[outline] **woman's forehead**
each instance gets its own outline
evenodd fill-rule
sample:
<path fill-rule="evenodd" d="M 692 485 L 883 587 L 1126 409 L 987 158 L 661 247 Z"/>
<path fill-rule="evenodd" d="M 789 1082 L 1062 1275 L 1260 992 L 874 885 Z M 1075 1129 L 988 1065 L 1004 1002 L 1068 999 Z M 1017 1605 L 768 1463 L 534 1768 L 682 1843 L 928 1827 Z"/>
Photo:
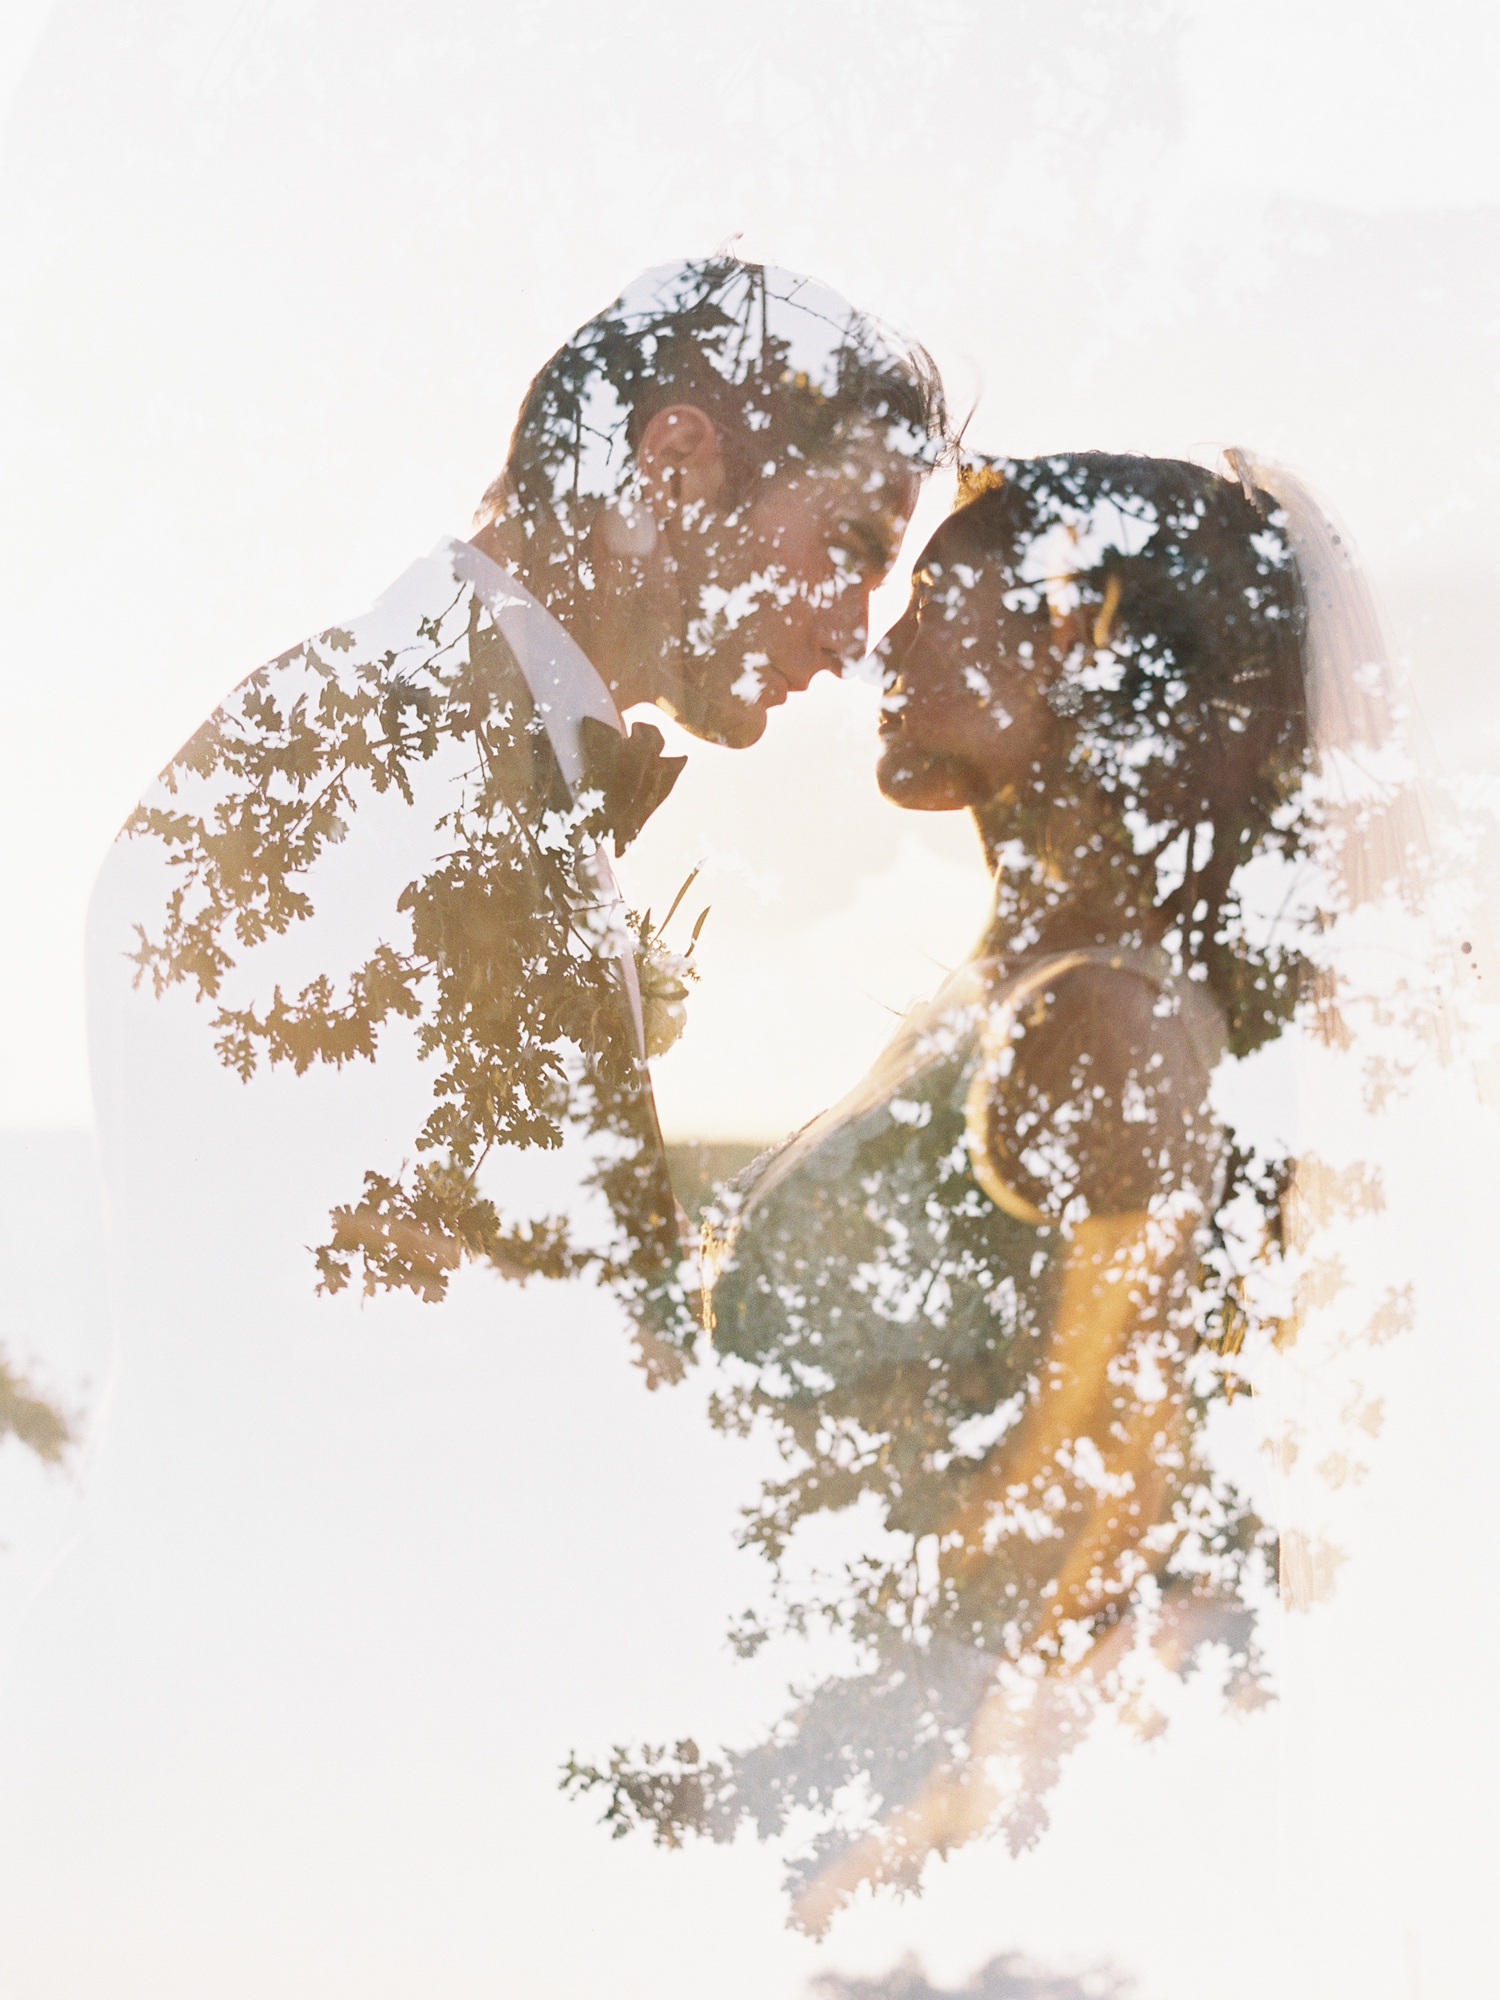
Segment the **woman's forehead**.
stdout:
<path fill-rule="evenodd" d="M 988 584 L 991 593 L 1001 590 L 1012 579 L 1014 564 L 1010 553 L 983 540 L 953 517 L 937 530 L 915 565 L 913 573 L 927 583 L 959 596 L 982 593 Z"/>
<path fill-rule="evenodd" d="M 1020 581 L 1045 583 L 1099 569 L 1108 556 L 1139 557 L 1157 535 L 1162 524 L 1158 509 L 1142 496 L 1128 492 L 1070 496 L 1006 509 L 1008 520 L 990 503 L 1000 492 L 994 490 L 958 508 L 940 525 L 927 549 L 934 562 L 1002 568 Z"/>

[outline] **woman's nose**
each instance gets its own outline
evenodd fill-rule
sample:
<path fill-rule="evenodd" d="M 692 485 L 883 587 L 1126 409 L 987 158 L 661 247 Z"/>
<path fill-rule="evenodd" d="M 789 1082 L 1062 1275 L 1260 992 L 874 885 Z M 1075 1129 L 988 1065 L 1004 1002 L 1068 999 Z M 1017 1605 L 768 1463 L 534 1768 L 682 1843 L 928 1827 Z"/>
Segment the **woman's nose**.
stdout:
<path fill-rule="evenodd" d="M 879 664 L 883 683 L 889 693 L 899 683 L 904 690 L 904 676 L 907 659 L 914 635 L 914 627 L 907 614 L 902 616 L 873 650 L 873 657 Z"/>

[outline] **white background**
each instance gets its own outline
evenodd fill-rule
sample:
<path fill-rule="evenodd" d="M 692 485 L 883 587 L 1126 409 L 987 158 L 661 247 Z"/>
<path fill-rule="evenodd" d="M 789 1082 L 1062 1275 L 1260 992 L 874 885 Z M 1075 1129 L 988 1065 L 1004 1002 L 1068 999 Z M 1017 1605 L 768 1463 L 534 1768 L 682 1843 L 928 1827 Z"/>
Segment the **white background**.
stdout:
<path fill-rule="evenodd" d="M 86 0 L 11 8 L 0 29 L 8 89 L 0 212 L 1 501 L 0 1126 L 7 1129 L 5 1338 L 83 1398 L 110 1379 L 86 1151 L 58 1133 L 88 1123 L 81 932 L 93 872 L 139 790 L 233 682 L 283 645 L 362 608 L 443 531 L 464 531 L 534 367 L 642 266 L 724 243 L 814 273 L 930 344 L 981 447 L 1191 450 L 1229 440 L 1292 463 L 1347 521 L 1367 560 L 1443 756 L 1485 770 L 1495 754 L 1496 346 L 1500 320 L 1500 29 L 1493 8 L 1294 0 L 1262 6 L 765 0 L 763 5 Z M 92 1458 L 61 1483 L 4 1460 L 14 1537 L 2 1664 L 10 1795 L 1 1813 L 10 1969 L 26 1997 L 593 1994 L 723 1991 L 791 1998 L 820 1966 L 886 1967 L 910 1944 L 947 1980 L 1018 1943 L 1056 1960 L 1112 1954 L 1141 1973 L 1143 2000 L 1255 2000 L 1272 1989 L 1284 1913 L 1266 1888 L 1273 1738 L 1204 1729 L 1172 1763 L 1112 1745 L 1060 1799 L 1058 1840 L 1033 1863 L 970 1849 L 917 1908 L 868 1911 L 819 1952 L 781 1933 L 770 1858 L 578 1847 L 582 1817 L 539 1792 L 535 1824 L 496 1805 L 516 1777 L 514 1731 L 478 1729 L 490 1672 L 519 1674 L 548 1772 L 553 1735 L 673 1726 L 720 1617 L 740 1576 L 716 1576 L 688 1617 L 661 1579 L 723 1544 L 734 1486 L 688 1401 L 647 1404 L 599 1329 L 527 1307 L 532 1346 L 494 1350 L 478 1286 L 417 1361 L 396 1317 L 338 1324 L 309 1403 L 290 1412 L 251 1313 L 194 1324 L 192 1286 L 235 1249 L 228 1225 L 163 1275 L 165 1340 L 117 1402 L 150 1414 L 176 1472 L 138 1502 L 180 1568 L 111 1567 Z M 699 859 L 711 916 L 687 1036 L 659 1074 L 664 1121 L 678 1134 L 776 1136 L 858 1077 L 898 1011 L 966 949 L 984 904 L 976 845 L 960 820 L 901 816 L 873 796 L 870 690 L 819 683 L 746 755 L 703 749 L 624 871 L 633 894 L 660 900 Z M 1428 1835 L 1403 1784 L 1418 1716 L 1445 1707 L 1440 1675 L 1396 1705 L 1390 1668 L 1309 1795 L 1354 1803 L 1291 1840 L 1349 1894 L 1348 1953 L 1301 1969 L 1316 2000 L 1454 2000 L 1483 1989 L 1482 1877 L 1461 1874 L 1486 1796 L 1480 1648 L 1451 1668 L 1436 1920 L 1409 1863 Z M 620 1571 L 664 1519 L 646 1650 L 611 1678 L 592 1662 L 590 1604 L 557 1595 L 568 1672 L 507 1659 L 494 1578 L 545 1604 L 573 1534 Z M 1450 1188 L 1417 1181 L 1403 1213 L 1452 1244 L 1440 1294 L 1447 1372 L 1489 1328 L 1478 1169 Z M 1432 1527 L 1447 1566 L 1413 1583 L 1400 1626 L 1414 1659 L 1437 1593 L 1485 1592 L 1482 1476 L 1457 1484 Z M 545 1422 L 496 1441 L 491 1412 L 558 1407 L 594 1483 L 563 1480 L 549 1532 L 514 1538 L 505 1511 L 547 1478 Z M 392 1721 L 343 1684 L 370 1650 L 453 1709 Z M 1321 1655 L 1325 1720 L 1362 1671 L 1357 1639 L 1403 1602 L 1394 1586 Z M 1377 1727 L 1409 1748 L 1391 1762 L 1385 1814 L 1359 1806 L 1359 1753 Z M 528 1931 L 513 1904 L 588 1852 L 577 1886 Z M 422 1587 L 382 1624 L 380 1550 L 404 1550 Z M 108 1649 L 77 1578 L 92 1562 L 117 1595 Z M 258 1536 L 300 1537 L 309 1552 L 277 1582 Z M 172 1713 L 159 1662 L 177 1647 L 190 1713 Z M 618 1577 L 596 1623 L 643 1617 Z M 169 1577 L 200 1579 L 204 1608 L 173 1598 Z M 1460 1113 L 1435 1090 L 1424 1139 Z M 1484 1387 L 1448 1371 L 1479 1425 Z M 284 1420 L 272 1480 L 256 1440 Z M 246 1730 L 217 1764 L 226 1713 Z M 336 1634 L 310 1665 L 297 1637 Z"/>

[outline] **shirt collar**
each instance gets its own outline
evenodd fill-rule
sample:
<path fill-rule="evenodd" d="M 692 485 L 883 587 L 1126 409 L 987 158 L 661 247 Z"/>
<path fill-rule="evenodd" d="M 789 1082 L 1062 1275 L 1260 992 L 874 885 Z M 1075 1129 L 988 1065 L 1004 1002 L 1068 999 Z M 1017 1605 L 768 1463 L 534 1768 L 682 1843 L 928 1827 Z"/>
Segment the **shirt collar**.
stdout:
<path fill-rule="evenodd" d="M 592 716 L 624 734 L 624 724 L 609 688 L 580 647 L 538 600 L 509 572 L 473 544 L 445 536 L 433 551 L 433 558 L 447 562 L 456 578 L 470 585 L 488 610 L 509 646 L 526 681 L 565 782 L 576 793 L 585 773 L 578 728 L 584 716 Z"/>
<path fill-rule="evenodd" d="M 545 728 L 560 771 L 571 792 L 578 792 L 585 775 L 579 728 L 583 716 L 594 716 L 624 735 L 624 723 L 607 684 L 570 635 L 512 574 L 472 544 L 445 536 L 433 551 L 433 558 L 446 564 L 455 578 L 470 585 L 490 613 L 514 655 Z M 599 846 L 589 860 L 604 900 L 614 910 L 618 961 L 634 1027 L 638 1055 L 645 1057 L 643 1006 L 634 954 L 623 918 L 624 906 L 604 849 Z"/>

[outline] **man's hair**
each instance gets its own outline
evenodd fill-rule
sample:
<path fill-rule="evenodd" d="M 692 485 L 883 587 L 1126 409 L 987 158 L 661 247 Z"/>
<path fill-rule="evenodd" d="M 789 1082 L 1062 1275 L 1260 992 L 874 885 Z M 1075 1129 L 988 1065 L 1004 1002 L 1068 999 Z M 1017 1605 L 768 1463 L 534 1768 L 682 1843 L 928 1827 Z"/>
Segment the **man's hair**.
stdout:
<path fill-rule="evenodd" d="M 718 429 L 729 480 L 729 505 L 739 504 L 763 478 L 833 453 L 853 433 L 876 434 L 894 452 L 930 465 L 948 445 L 947 419 L 939 373 L 924 348 L 905 342 L 823 286 L 782 270 L 720 256 L 650 270 L 582 328 L 538 372 L 523 401 L 504 469 L 480 503 L 479 522 L 494 518 L 508 503 L 525 515 L 577 516 L 578 504 L 608 499 L 627 485 L 642 432 L 654 412 L 676 402 L 702 408 Z"/>

